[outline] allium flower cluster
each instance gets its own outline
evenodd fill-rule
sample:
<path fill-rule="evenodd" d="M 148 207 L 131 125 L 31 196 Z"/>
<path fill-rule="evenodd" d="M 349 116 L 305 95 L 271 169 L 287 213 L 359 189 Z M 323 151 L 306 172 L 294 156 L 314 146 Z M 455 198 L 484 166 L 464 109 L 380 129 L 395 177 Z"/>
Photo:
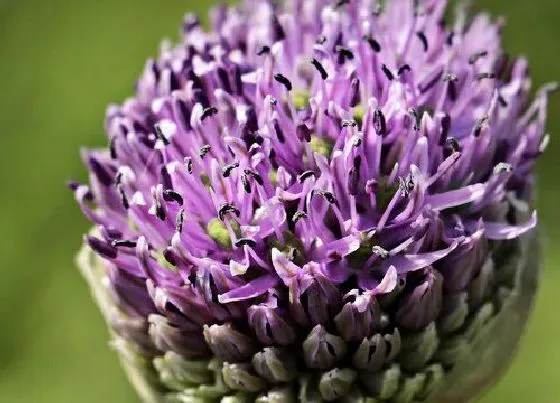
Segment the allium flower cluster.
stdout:
<path fill-rule="evenodd" d="M 549 142 L 544 133 L 548 85 L 529 103 L 530 80 L 525 59 L 510 60 L 500 47 L 500 23 L 483 14 L 470 17 L 462 7 L 451 25 L 445 17 L 446 0 L 390 0 L 383 7 L 374 0 L 295 0 L 283 2 L 248 0 L 237 7 L 218 7 L 211 13 L 212 30 L 207 32 L 193 15 L 185 17 L 180 45 L 163 44 L 159 58 L 148 61 L 131 99 L 108 109 L 105 126 L 109 141 L 108 149 L 83 151 L 82 157 L 90 172 L 90 185 L 70 183 L 81 209 L 96 228 L 86 237 L 80 264 L 113 331 L 114 342 L 134 383 L 145 401 L 210 402 L 332 402 L 463 402 L 480 391 L 499 375 L 520 335 L 535 287 L 536 256 L 528 257 L 529 236 L 522 236 L 537 225 L 531 206 L 534 164 Z"/>

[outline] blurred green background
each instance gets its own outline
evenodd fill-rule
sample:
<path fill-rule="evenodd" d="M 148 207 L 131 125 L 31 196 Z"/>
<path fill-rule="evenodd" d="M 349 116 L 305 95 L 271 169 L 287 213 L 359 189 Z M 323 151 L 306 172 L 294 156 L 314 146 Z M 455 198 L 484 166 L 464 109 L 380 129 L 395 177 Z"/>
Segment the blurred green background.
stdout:
<path fill-rule="evenodd" d="M 148 56 L 155 54 L 159 40 L 164 36 L 176 37 L 183 13 L 188 10 L 204 11 L 209 2 L 190 0 L 0 0 L 0 190 L 0 402 L 137 402 L 136 398 L 120 370 L 115 356 L 107 347 L 107 331 L 73 262 L 74 255 L 88 226 L 64 185 L 67 178 L 85 179 L 85 172 L 78 155 L 79 147 L 105 144 L 102 126 L 106 104 L 131 94 L 133 84 Z M 557 298 L 560 287 L 560 248 L 556 247 L 560 240 L 559 186 L 558 178 L 560 143 L 554 135 L 560 131 L 560 96 L 555 96 L 550 105 L 549 131 L 553 134 L 553 145 L 539 164 L 540 186 L 538 205 L 545 239 L 542 290 L 521 353 L 505 379 L 484 398 L 484 402 L 559 402 L 557 387 L 560 379 L 560 320 Z M 529 57 L 535 84 L 560 78 L 560 3 L 556 0 L 477 0 L 476 6 L 508 17 L 504 43 L 513 54 L 524 53 Z"/>

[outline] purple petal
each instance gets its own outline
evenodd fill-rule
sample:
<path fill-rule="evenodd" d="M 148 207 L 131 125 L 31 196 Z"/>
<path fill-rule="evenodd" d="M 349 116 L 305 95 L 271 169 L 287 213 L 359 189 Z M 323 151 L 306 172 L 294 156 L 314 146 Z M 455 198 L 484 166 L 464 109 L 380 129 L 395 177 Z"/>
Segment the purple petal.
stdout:
<path fill-rule="evenodd" d="M 432 265 L 435 262 L 445 257 L 457 247 L 457 242 L 453 242 L 448 248 L 426 253 L 403 255 L 394 256 L 382 262 L 381 268 L 388 270 L 392 266 L 394 266 L 399 274 L 407 273 L 413 271 Z"/>
<path fill-rule="evenodd" d="M 526 223 L 516 226 L 509 225 L 505 223 L 491 222 L 484 222 L 484 233 L 486 237 L 491 240 L 509 240 L 517 238 L 522 235 L 536 227 L 537 221 L 537 216 L 536 212 L 533 212 L 532 216 Z"/>
<path fill-rule="evenodd" d="M 223 294 L 219 295 L 218 299 L 220 303 L 227 303 L 236 302 L 249 299 L 254 298 L 263 294 L 269 289 L 273 287 L 278 283 L 279 279 L 271 275 L 264 275 L 242 286 Z"/>
<path fill-rule="evenodd" d="M 426 204 L 430 205 L 434 211 L 439 211 L 458 206 L 479 200 L 483 197 L 486 188 L 485 184 L 478 183 L 455 190 L 438 194 L 431 195 L 426 197 Z"/>

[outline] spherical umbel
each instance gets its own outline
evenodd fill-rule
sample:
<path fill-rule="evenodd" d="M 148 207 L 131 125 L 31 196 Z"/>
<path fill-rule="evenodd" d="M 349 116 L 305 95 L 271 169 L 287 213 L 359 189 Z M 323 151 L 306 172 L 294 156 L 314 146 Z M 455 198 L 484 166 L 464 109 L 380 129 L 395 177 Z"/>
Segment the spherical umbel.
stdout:
<path fill-rule="evenodd" d="M 149 61 L 136 86 L 135 96 L 108 110 L 105 124 L 109 148 L 82 152 L 90 174 L 90 185 L 69 183 L 82 210 L 95 227 L 86 237 L 78 262 L 114 335 L 112 341 L 137 392 L 146 402 L 420 402 L 467 402 L 496 381 L 507 366 L 518 344 L 535 294 L 538 269 L 535 213 L 531 207 L 534 188 L 533 166 L 549 142 L 544 133 L 547 97 L 555 85 L 547 85 L 529 102 L 530 82 L 526 60 L 507 58 L 500 45 L 500 23 L 483 14 L 467 18 L 465 7 L 459 7 L 454 23 L 445 20 L 446 2 L 402 0 L 379 3 L 373 0 L 292 0 L 284 2 L 245 0 L 240 6 L 215 8 L 211 14 L 212 30 L 205 31 L 194 15 L 185 17 L 180 45 L 163 44 L 159 59 Z"/>

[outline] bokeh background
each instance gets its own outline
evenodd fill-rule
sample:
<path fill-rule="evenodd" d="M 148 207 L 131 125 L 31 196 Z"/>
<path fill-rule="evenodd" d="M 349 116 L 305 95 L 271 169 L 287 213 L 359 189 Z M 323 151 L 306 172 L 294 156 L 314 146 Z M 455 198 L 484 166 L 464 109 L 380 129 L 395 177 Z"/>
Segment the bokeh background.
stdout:
<path fill-rule="evenodd" d="M 0 0 L 0 390 L 0 403 L 138 402 L 119 368 L 116 357 L 107 347 L 107 333 L 83 280 L 74 266 L 73 257 L 88 226 L 64 185 L 67 178 L 85 179 L 85 172 L 78 155 L 79 146 L 105 145 L 102 127 L 106 103 L 121 100 L 131 93 L 133 84 L 147 57 L 155 54 L 160 39 L 165 35 L 175 39 L 184 11 L 205 11 L 211 1 L 183 0 Z M 549 130 L 552 134 L 552 146 L 539 165 L 540 190 L 538 204 L 544 239 L 544 271 L 540 296 L 520 355 L 504 380 L 483 399 L 483 403 L 502 402 L 558 403 L 558 383 L 560 379 L 560 318 L 558 298 L 560 287 L 560 155 L 560 94 L 550 104 Z M 529 57 L 535 84 L 560 79 L 560 3 L 556 0 L 477 0 L 475 6 L 507 17 L 505 44 L 512 54 L 525 54 Z"/>

